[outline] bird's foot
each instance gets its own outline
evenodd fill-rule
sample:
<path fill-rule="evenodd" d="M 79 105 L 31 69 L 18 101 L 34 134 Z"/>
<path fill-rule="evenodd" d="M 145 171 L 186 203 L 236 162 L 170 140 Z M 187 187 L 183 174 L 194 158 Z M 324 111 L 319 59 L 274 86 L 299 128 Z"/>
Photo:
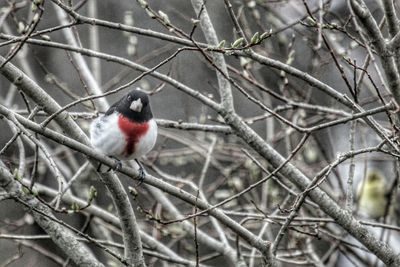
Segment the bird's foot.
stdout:
<path fill-rule="evenodd" d="M 135 160 L 139 167 L 138 184 L 139 185 L 141 185 L 143 182 L 146 175 L 146 174 L 142 165 L 136 158 Z"/>
<path fill-rule="evenodd" d="M 108 168 L 105 172 L 104 170 L 103 172 L 101 167 L 104 165 L 101 163 L 100 162 L 97 168 L 96 171 L 102 173 L 107 173 L 111 171 L 111 170 L 118 171 L 122 168 L 122 163 L 120 159 L 119 161 L 119 159 L 112 156 L 109 157 L 115 160 L 116 165 L 113 169 L 113 167 L 108 167 Z"/>
<path fill-rule="evenodd" d="M 98 172 L 102 171 L 101 170 L 102 163 L 100 161 L 96 170 Z"/>
<path fill-rule="evenodd" d="M 115 168 L 109 167 L 110 168 L 106 171 L 109 172 L 111 170 L 118 171 L 122 168 L 122 164 L 121 160 L 118 159 L 118 158 L 111 156 L 109 157 L 113 158 L 116 164 Z"/>

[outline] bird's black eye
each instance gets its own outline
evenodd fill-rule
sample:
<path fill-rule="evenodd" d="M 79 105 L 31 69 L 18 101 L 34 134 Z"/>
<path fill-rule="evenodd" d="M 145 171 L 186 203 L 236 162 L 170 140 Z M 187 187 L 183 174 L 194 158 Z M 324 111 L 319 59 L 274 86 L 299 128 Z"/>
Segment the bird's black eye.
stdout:
<path fill-rule="evenodd" d="M 130 95 L 127 96 L 128 101 L 132 101 L 132 96 Z"/>

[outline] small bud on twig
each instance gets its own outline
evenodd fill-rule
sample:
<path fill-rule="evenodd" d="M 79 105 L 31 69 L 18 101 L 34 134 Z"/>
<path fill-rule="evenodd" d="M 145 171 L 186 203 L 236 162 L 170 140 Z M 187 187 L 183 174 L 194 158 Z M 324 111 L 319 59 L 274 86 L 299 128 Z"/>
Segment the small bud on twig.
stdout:
<path fill-rule="evenodd" d="M 217 47 L 220 48 L 224 48 L 226 41 L 224 40 L 222 40 L 218 45 Z"/>
<path fill-rule="evenodd" d="M 159 9 L 158 13 L 162 19 L 166 24 L 171 24 L 171 23 L 167 14 L 160 10 Z"/>
<path fill-rule="evenodd" d="M 148 5 L 147 1 L 143 0 L 137 0 L 137 1 L 142 8 L 147 8 L 148 6 Z"/>
<path fill-rule="evenodd" d="M 231 47 L 233 48 L 237 48 L 239 47 L 243 44 L 244 40 L 244 38 L 242 37 L 236 40 L 236 41 L 232 43 Z"/>
<path fill-rule="evenodd" d="M 259 32 L 256 32 L 252 37 L 250 43 L 253 44 L 258 44 L 260 41 L 260 36 Z"/>

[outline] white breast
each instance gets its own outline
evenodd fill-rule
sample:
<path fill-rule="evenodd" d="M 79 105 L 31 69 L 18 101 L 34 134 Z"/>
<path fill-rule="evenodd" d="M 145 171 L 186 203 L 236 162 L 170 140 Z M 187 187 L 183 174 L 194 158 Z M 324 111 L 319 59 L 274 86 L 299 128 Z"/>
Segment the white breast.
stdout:
<path fill-rule="evenodd" d="M 157 136 L 157 125 L 154 119 L 149 120 L 149 128 L 145 135 L 141 137 L 139 142 L 135 145 L 135 152 L 129 157 L 138 159 L 146 154 L 151 151 L 151 150 L 154 146 L 156 142 Z"/>
<path fill-rule="evenodd" d="M 103 153 L 107 155 L 112 156 L 119 158 L 123 153 L 125 149 L 126 143 L 125 137 L 118 127 L 118 113 L 114 113 L 108 116 L 101 116 L 92 122 L 90 129 L 91 142 L 94 147 L 99 150 Z"/>

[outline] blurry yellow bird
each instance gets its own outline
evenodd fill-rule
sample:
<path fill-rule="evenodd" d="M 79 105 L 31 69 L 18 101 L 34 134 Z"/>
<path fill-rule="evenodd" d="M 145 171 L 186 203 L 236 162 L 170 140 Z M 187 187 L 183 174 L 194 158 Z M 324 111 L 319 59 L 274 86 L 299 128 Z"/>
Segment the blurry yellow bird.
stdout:
<path fill-rule="evenodd" d="M 388 199 L 387 198 L 387 183 L 385 177 L 378 171 L 374 170 L 372 171 L 368 171 L 366 179 L 360 183 L 357 191 L 358 206 L 360 214 L 364 216 L 369 218 L 373 218 L 377 219 L 385 215 L 385 211 Z"/>

